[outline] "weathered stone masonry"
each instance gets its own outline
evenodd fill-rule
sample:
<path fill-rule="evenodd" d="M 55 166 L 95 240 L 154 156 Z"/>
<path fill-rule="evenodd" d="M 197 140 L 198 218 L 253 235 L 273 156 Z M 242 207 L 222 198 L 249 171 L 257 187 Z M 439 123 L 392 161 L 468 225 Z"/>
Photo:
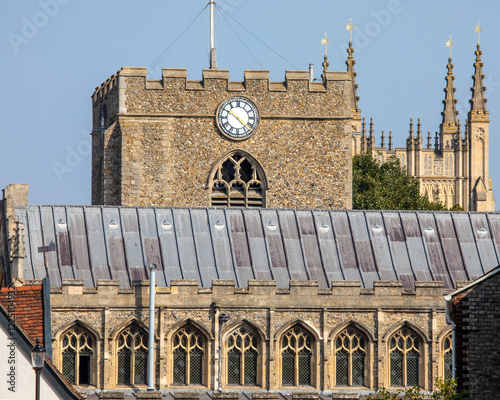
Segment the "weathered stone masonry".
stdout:
<path fill-rule="evenodd" d="M 98 129 L 103 124 L 104 133 L 97 129 L 93 134 L 93 204 L 175 206 L 209 206 L 209 175 L 215 163 L 230 151 L 237 149 L 252 155 L 262 167 L 267 179 L 266 206 L 280 208 L 351 208 L 351 123 L 350 94 L 351 82 L 347 72 L 327 72 L 325 82 L 310 82 L 307 71 L 287 71 L 285 82 L 269 82 L 269 71 L 245 71 L 245 80 L 241 82 L 230 82 L 228 70 L 203 70 L 203 81 L 188 81 L 185 69 L 164 69 L 161 81 L 146 80 L 146 68 L 125 67 L 95 90 L 93 97 L 93 126 Z M 236 95 L 249 97 L 257 106 L 262 117 L 258 130 L 244 141 L 233 141 L 218 132 L 215 121 L 216 108 L 223 100 Z"/>
<path fill-rule="evenodd" d="M 189 321 L 206 335 L 208 356 L 204 374 L 204 385 L 198 388 L 217 389 L 219 332 L 219 313 L 229 313 L 230 319 L 222 329 L 223 347 L 222 372 L 227 362 L 224 351 L 227 335 L 244 322 L 258 333 L 260 338 L 259 385 L 251 389 L 283 390 L 280 379 L 281 363 L 280 342 L 285 331 L 296 324 L 307 330 L 314 338 L 312 385 L 308 389 L 332 391 L 340 388 L 334 384 L 334 366 L 333 345 L 336 335 L 347 326 L 357 327 L 368 339 L 368 368 L 365 374 L 365 390 L 389 386 L 388 361 L 388 338 L 402 326 L 406 326 L 422 339 L 419 385 L 425 389 L 431 389 L 435 378 L 442 373 L 440 353 L 443 337 L 450 332 L 450 327 L 446 325 L 443 298 L 445 291 L 441 282 L 417 282 L 414 290 L 404 290 L 400 282 L 375 281 L 374 289 L 362 289 L 359 281 L 333 281 L 331 289 L 320 289 L 315 281 L 291 281 L 289 289 L 277 289 L 275 281 L 249 281 L 249 288 L 236 288 L 232 280 L 213 280 L 211 288 L 199 288 L 196 280 L 171 281 L 171 287 L 157 288 L 156 315 L 157 369 L 155 375 L 155 383 L 159 389 L 177 388 L 172 383 L 172 335 Z M 120 288 L 117 281 L 97 281 L 97 289 L 84 287 L 82 280 L 64 281 L 62 288 L 51 288 L 53 343 L 53 360 L 61 368 L 60 341 L 61 334 L 78 322 L 95 335 L 98 344 L 94 381 L 99 389 L 111 389 L 116 387 L 116 335 L 131 323 L 135 323 L 147 331 L 149 290 L 148 281 L 136 281 L 133 288 Z M 246 386 L 229 386 L 224 373 L 222 373 L 222 388 L 241 390 Z"/>

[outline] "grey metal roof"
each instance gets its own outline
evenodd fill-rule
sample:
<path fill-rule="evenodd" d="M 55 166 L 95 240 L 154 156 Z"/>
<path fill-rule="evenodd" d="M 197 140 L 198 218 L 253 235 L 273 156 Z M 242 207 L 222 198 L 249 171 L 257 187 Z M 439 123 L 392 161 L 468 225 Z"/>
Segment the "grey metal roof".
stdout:
<path fill-rule="evenodd" d="M 238 287 L 246 287 L 250 279 L 275 279 L 280 288 L 287 288 L 290 280 L 317 280 L 322 288 L 330 287 L 332 280 L 360 280 L 363 287 L 370 288 L 375 280 L 401 280 L 405 287 L 412 288 L 414 281 L 444 281 L 445 288 L 455 288 L 457 281 L 474 280 L 500 264 L 500 215 L 493 213 L 406 211 L 368 211 L 178 208 L 158 208 L 95 206 L 30 206 L 16 208 L 15 214 L 24 224 L 24 240 L 27 257 L 24 261 L 24 279 L 40 279 L 48 275 L 52 286 L 59 287 L 63 279 L 83 279 L 85 286 L 94 287 L 99 279 L 117 279 L 122 287 L 129 287 L 134 280 L 148 279 L 148 263 L 158 264 L 158 286 L 169 286 L 171 279 L 197 279 L 202 287 L 210 287 L 213 279 L 234 279 Z"/>

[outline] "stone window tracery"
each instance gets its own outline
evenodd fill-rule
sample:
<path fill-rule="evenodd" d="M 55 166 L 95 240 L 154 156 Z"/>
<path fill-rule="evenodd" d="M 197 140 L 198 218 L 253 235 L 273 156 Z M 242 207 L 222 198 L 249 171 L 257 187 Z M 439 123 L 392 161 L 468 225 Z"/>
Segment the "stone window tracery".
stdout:
<path fill-rule="evenodd" d="M 117 342 L 117 351 L 118 369 L 117 380 L 118 384 L 128 385 L 147 384 L 147 356 L 148 352 L 147 343 L 147 334 L 135 325 L 131 325 L 119 334 Z"/>
<path fill-rule="evenodd" d="M 453 366 L 453 351 L 452 332 L 446 335 L 443 341 L 443 345 L 442 349 L 443 353 L 443 375 L 444 379 L 452 379 L 453 377 L 452 364 Z"/>
<path fill-rule="evenodd" d="M 260 208 L 265 207 L 265 188 L 263 182 L 263 178 L 259 172 L 259 169 L 253 160 L 241 153 L 236 152 L 228 157 L 219 164 L 212 179 L 211 186 L 211 206 L 218 207 L 249 207 Z"/>
<path fill-rule="evenodd" d="M 88 385 L 92 384 L 92 376 L 95 351 L 95 347 L 96 343 L 91 333 L 80 325 L 75 325 L 63 334 L 61 338 L 62 370 L 63 374 L 68 381 L 74 385 Z"/>
<path fill-rule="evenodd" d="M 336 386 L 365 386 L 365 366 L 367 358 L 367 350 L 368 342 L 365 336 L 356 329 L 350 326 L 339 333 L 335 340 L 335 348 L 334 352 L 335 356 Z"/>
<path fill-rule="evenodd" d="M 195 328 L 190 323 L 179 330 L 173 337 L 173 385 L 202 385 L 203 383 L 205 348 L 205 339 L 202 333 Z"/>
<path fill-rule="evenodd" d="M 399 330 L 393 335 L 389 341 L 390 369 L 390 386 L 419 386 L 419 363 L 421 355 L 421 349 L 420 351 L 421 342 L 420 338 L 408 328 L 404 327 Z"/>
<path fill-rule="evenodd" d="M 230 334 L 227 340 L 227 381 L 228 385 L 257 385 L 258 356 L 259 356 L 258 346 L 259 342 L 256 334 L 245 326 L 241 326 Z"/>
<path fill-rule="evenodd" d="M 313 336 L 300 326 L 296 325 L 284 334 L 281 340 L 281 350 L 282 386 L 310 386 L 312 383 L 312 374 Z"/>

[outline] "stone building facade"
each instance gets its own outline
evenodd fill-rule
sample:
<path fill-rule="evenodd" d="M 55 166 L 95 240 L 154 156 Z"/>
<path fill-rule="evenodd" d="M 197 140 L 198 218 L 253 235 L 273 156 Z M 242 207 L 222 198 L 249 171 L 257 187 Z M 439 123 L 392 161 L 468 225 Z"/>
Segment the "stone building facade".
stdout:
<path fill-rule="evenodd" d="M 373 151 L 382 163 L 394 155 L 398 158 L 402 166 L 406 167 L 408 174 L 417 178 L 420 182 L 421 192 L 426 193 L 431 201 L 439 201 L 449 208 L 457 204 L 465 210 L 476 211 L 495 211 L 495 201 L 492 191 L 492 182 L 489 176 L 489 113 L 486 107 L 486 102 L 482 58 L 482 52 L 478 43 L 476 53 L 476 59 L 474 64 L 473 85 L 471 89 L 470 110 L 464 123 L 464 135 L 456 108 L 456 104 L 452 58 L 448 59 L 444 105 L 439 132 L 435 132 L 435 138 L 431 138 L 431 132 L 426 135 L 421 129 L 420 119 L 414 123 L 411 119 L 409 133 L 405 148 L 394 148 L 392 132 L 388 134 L 388 143 L 382 130 L 380 146 L 376 142 L 372 119 L 367 132 L 365 120 L 361 120 L 358 112 L 356 131 L 353 130 L 353 153 L 358 154 L 364 151 Z"/>
<path fill-rule="evenodd" d="M 458 379 L 459 388 L 466 390 L 473 399 L 493 400 L 498 398 L 500 387 L 499 381 L 498 356 L 500 321 L 500 296 L 499 291 L 500 279 L 500 266 L 469 285 L 446 296 L 447 304 L 447 317 L 453 328 L 455 347 L 454 361 L 455 369 L 454 374 Z"/>
<path fill-rule="evenodd" d="M 383 387 L 397 387 L 415 384 L 431 391 L 435 377 L 445 375 L 450 368 L 447 355 L 452 349 L 443 347 L 449 342 L 451 328 L 446 325 L 443 304 L 444 284 L 435 282 L 418 282 L 413 290 L 405 290 L 400 282 L 376 282 L 373 289 L 362 289 L 359 281 L 333 281 L 331 289 L 320 289 L 315 281 L 290 281 L 289 289 L 278 289 L 275 281 L 249 281 L 247 288 L 237 288 L 233 280 L 214 280 L 211 287 L 200 288 L 197 280 L 176 280 L 167 287 L 158 287 L 156 294 L 156 356 L 155 386 L 160 389 L 200 389 L 217 390 L 220 384 L 223 390 L 273 390 L 287 391 L 300 390 L 366 392 Z M 145 365 L 137 356 L 147 348 L 149 281 L 137 281 L 132 288 L 122 288 L 117 281 L 98 280 L 96 289 L 85 288 L 82 280 L 66 280 L 60 288 L 52 288 L 53 361 L 61 370 L 65 371 L 65 338 L 74 332 L 84 333 L 91 339 L 89 347 L 92 376 L 81 388 L 116 389 L 145 388 Z M 124 335 L 136 338 L 134 354 L 136 363 L 123 355 Z M 394 341 L 402 337 L 412 341 L 412 346 L 398 348 Z M 130 379 L 130 369 L 122 367 L 125 360 L 137 369 Z M 183 344 L 184 336 L 192 341 Z"/>
<path fill-rule="evenodd" d="M 289 208 L 350 208 L 352 200 L 351 187 L 351 79 L 347 72 L 325 72 L 323 82 L 311 82 L 308 71 L 287 71 L 284 82 L 270 82 L 268 71 L 245 71 L 244 82 L 229 82 L 229 71 L 214 69 L 203 70 L 203 81 L 188 81 L 185 69 L 164 69 L 161 81 L 148 80 L 146 68 L 124 67 L 95 90 L 93 97 L 93 120 L 92 203 L 112 205 L 191 206 L 203 207 L 212 205 Z M 228 99 L 234 99 L 235 109 L 243 113 L 241 118 L 229 113 L 237 128 L 225 135 L 221 128 L 221 121 L 228 121 L 217 112 Z M 260 118 L 252 124 L 252 132 L 245 132 L 251 125 L 241 107 L 235 103 L 241 100 L 250 103 Z"/>

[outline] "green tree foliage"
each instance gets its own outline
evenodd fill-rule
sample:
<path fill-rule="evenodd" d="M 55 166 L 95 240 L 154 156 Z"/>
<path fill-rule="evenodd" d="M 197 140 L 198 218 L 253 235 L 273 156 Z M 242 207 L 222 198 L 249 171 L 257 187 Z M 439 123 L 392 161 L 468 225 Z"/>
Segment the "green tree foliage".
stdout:
<path fill-rule="evenodd" d="M 421 388 L 415 386 L 405 390 L 401 389 L 394 391 L 389 391 L 384 388 L 372 394 L 367 397 L 363 397 L 363 400 L 443 400 L 470 400 L 465 391 L 459 392 L 457 389 L 457 385 L 456 380 L 452 379 L 448 380 L 443 380 L 440 378 L 436 378 L 435 389 L 430 395 L 428 394 L 421 393 Z"/>
<path fill-rule="evenodd" d="M 426 196 L 420 194 L 419 181 L 415 178 L 408 175 L 405 168 L 401 166 L 399 161 L 395 156 L 381 164 L 369 151 L 353 157 L 353 209 L 405 210 L 445 210 L 444 206 L 440 203 L 431 202 Z"/>

